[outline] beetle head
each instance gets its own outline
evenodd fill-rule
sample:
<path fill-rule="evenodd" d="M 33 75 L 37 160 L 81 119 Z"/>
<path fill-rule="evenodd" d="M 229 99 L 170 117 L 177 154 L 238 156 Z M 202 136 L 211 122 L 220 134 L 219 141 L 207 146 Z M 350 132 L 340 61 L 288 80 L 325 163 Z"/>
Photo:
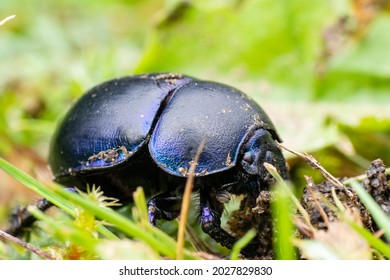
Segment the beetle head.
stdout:
<path fill-rule="evenodd" d="M 243 152 L 241 161 L 241 165 L 245 172 L 251 175 L 255 175 L 259 176 L 260 182 L 268 186 L 273 184 L 275 180 L 271 174 L 267 170 L 264 165 L 265 161 L 266 162 L 272 165 L 276 168 L 283 179 L 288 179 L 288 174 L 285 160 L 281 151 L 272 136 L 267 130 L 260 128 L 254 132 L 254 133 L 243 146 Z"/>

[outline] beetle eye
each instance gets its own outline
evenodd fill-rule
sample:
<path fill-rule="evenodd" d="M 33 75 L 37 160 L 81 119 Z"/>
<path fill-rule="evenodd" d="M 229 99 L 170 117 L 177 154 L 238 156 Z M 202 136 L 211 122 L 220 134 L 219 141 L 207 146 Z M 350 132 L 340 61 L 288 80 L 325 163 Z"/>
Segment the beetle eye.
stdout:
<path fill-rule="evenodd" d="M 251 152 L 246 152 L 243 157 L 243 160 L 247 162 L 248 164 L 252 164 L 254 160 L 253 155 Z"/>

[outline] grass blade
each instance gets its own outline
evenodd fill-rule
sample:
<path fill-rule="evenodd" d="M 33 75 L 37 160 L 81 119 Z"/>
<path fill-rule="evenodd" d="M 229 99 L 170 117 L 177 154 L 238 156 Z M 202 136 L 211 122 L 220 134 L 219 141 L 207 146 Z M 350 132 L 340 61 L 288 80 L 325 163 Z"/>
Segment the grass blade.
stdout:
<path fill-rule="evenodd" d="M 110 208 L 105 208 L 92 201 L 85 199 L 78 195 L 67 191 L 61 188 L 60 187 L 57 191 L 65 198 L 79 205 L 87 211 L 91 212 L 101 219 L 111 224 L 122 231 L 130 237 L 133 237 L 143 241 L 149 245 L 161 254 L 173 259 L 176 257 L 176 247 L 177 245 L 175 241 L 157 228 L 151 226 L 143 227 L 138 225 Z M 185 258 L 190 259 L 195 259 L 195 257 L 186 251 L 184 251 Z M 162 235 L 164 239 L 161 239 Z"/>
<path fill-rule="evenodd" d="M 235 243 L 231 251 L 230 258 L 230 260 L 238 260 L 238 256 L 241 250 L 250 243 L 250 242 L 256 235 L 257 234 L 255 229 L 250 229 L 248 232 Z"/>
<path fill-rule="evenodd" d="M 74 208 L 69 201 L 66 200 L 62 197 L 57 194 L 51 189 L 17 168 L 2 158 L 0 158 L 0 168 L 12 177 L 30 189 L 48 200 L 68 213 L 74 216 Z"/>
<path fill-rule="evenodd" d="M 274 247 L 275 255 L 276 259 L 282 260 L 292 260 L 296 259 L 295 252 L 295 247 L 292 241 L 292 237 L 294 230 L 294 226 L 292 220 L 292 212 L 295 207 L 293 203 L 287 190 L 288 186 L 282 187 L 283 182 L 279 183 L 273 187 L 273 191 L 275 198 L 271 204 L 272 210 L 273 220 L 275 221 L 274 232 Z"/>
<path fill-rule="evenodd" d="M 344 219 L 348 224 L 350 226 L 364 238 L 365 238 L 372 248 L 376 249 L 379 252 L 388 259 L 390 259 L 390 249 L 389 245 L 377 237 L 372 234 L 371 232 L 355 223 L 347 219 Z"/>
<path fill-rule="evenodd" d="M 289 187 L 277 171 L 275 167 L 267 163 L 263 163 L 266 168 L 276 180 L 277 184 L 273 187 L 273 191 L 275 198 L 271 205 L 272 209 L 273 218 L 275 222 L 274 235 L 274 243 L 275 257 L 278 259 L 282 259 L 291 260 L 296 259 L 295 252 L 295 247 L 293 243 L 292 236 L 294 229 L 292 214 L 296 212 L 295 207 L 299 209 L 302 214 L 308 216 L 307 212 L 304 209 Z"/>
<path fill-rule="evenodd" d="M 355 181 L 348 182 L 359 197 L 362 202 L 370 212 L 372 217 L 380 228 L 384 229 L 384 234 L 387 240 L 390 241 L 390 219 L 386 214 L 371 196 L 364 189 L 359 183 Z"/>
<path fill-rule="evenodd" d="M 46 199 L 72 216 L 75 216 L 74 205 L 69 201 L 55 191 L 55 189 L 61 189 L 63 188 L 55 185 L 54 183 L 52 187 L 45 186 L 41 183 L 32 177 L 25 173 L 2 158 L 0 156 L 0 168 L 12 177 L 30 189 Z M 113 233 L 104 227 L 101 224 L 98 228 L 99 232 L 108 238 L 114 240 L 118 239 Z"/>

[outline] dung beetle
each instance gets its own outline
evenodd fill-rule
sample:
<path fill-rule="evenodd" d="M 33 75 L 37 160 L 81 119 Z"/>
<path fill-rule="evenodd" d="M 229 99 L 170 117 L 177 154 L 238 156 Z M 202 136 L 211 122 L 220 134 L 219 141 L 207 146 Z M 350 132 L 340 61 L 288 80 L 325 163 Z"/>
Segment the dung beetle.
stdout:
<path fill-rule="evenodd" d="M 179 216 L 181 206 L 182 194 L 192 161 L 202 141 L 205 142 L 195 169 L 194 191 L 198 193 L 199 203 L 198 210 L 201 229 L 222 245 L 230 248 L 238 240 L 221 227 L 221 217 L 225 203 L 229 201 L 231 195 L 247 195 L 257 197 L 262 189 L 266 189 L 275 181 L 262 164 L 266 162 L 275 166 L 284 179 L 288 177 L 285 159 L 275 141 L 281 141 L 269 117 L 257 104 L 240 91 L 229 86 L 214 82 L 199 80 L 185 75 L 168 73 L 158 73 L 118 78 L 105 82 L 93 88 L 83 95 L 64 117 L 52 139 L 49 157 L 49 163 L 56 182 L 68 187 L 76 187 L 84 191 L 87 185 L 99 185 L 106 195 L 118 198 L 122 203 L 131 202 L 133 192 L 137 186 L 142 186 L 147 196 L 151 198 L 148 203 L 148 215 L 150 223 L 155 225 L 159 219 L 171 220 Z"/>

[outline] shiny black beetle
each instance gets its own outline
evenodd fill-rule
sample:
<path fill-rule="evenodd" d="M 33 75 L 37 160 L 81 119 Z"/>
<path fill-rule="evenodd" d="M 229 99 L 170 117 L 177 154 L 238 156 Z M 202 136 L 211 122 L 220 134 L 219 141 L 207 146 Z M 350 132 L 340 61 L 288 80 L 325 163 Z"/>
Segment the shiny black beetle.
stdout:
<path fill-rule="evenodd" d="M 267 162 L 275 166 L 284 178 L 288 178 L 285 160 L 275 141 L 280 139 L 270 119 L 258 105 L 237 89 L 218 83 L 199 80 L 179 74 L 147 74 L 149 75 L 130 76 L 112 80 L 96 86 L 86 93 L 69 111 L 58 128 L 52 140 L 49 161 L 55 180 L 60 184 L 85 190 L 87 184 L 100 186 L 106 195 L 118 198 L 123 202 L 131 201 L 133 192 L 137 186 L 143 186 L 146 194 L 151 198 L 148 204 L 149 221 L 155 225 L 159 219 L 171 220 L 179 216 L 181 199 L 189 168 L 202 140 L 205 144 L 196 167 L 194 189 L 199 195 L 199 217 L 202 230 L 222 245 L 230 248 L 238 239 L 221 228 L 220 216 L 231 194 L 257 197 L 260 191 L 269 187 L 274 181 L 262 164 Z"/>

